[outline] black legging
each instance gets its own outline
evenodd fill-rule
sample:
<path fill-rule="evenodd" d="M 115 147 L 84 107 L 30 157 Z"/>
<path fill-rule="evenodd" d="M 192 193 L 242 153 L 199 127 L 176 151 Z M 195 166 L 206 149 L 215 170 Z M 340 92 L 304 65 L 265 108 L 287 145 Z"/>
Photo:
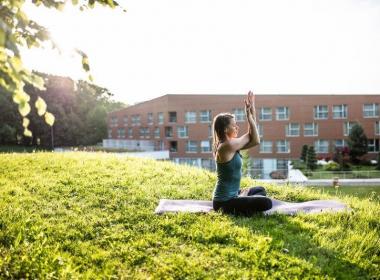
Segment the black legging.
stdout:
<path fill-rule="evenodd" d="M 259 211 L 264 211 L 272 208 L 272 202 L 270 198 L 266 197 L 266 192 L 264 187 L 251 187 L 246 195 L 245 194 L 241 194 L 241 190 L 239 190 L 239 196 L 226 201 L 217 201 L 213 200 L 213 207 L 216 212 L 220 208 L 225 213 L 247 215 L 251 215 Z"/>

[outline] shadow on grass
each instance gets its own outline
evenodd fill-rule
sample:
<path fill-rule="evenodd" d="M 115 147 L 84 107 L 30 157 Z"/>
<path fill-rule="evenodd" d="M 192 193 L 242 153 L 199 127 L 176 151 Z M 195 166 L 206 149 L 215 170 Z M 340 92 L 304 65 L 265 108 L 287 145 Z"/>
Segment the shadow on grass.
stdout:
<path fill-rule="evenodd" d="M 277 214 L 270 216 L 265 216 L 262 214 L 257 214 L 251 217 L 234 216 L 228 215 L 233 223 L 238 226 L 246 228 L 254 234 L 258 234 L 271 237 L 272 239 L 272 248 L 277 251 L 303 260 L 311 264 L 326 276 L 338 279 L 374 279 L 370 272 L 344 259 L 345 256 L 334 250 L 323 248 L 314 237 L 317 235 L 317 229 L 305 228 L 300 225 L 294 217 L 281 214 Z"/>

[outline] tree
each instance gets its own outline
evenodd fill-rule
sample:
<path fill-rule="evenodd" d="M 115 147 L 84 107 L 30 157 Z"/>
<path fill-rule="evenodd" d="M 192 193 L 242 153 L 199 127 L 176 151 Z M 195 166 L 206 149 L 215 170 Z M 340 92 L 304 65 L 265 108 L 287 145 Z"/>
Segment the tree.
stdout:
<path fill-rule="evenodd" d="M 380 151 L 379 151 L 377 159 L 377 164 L 376 169 L 379 170 L 380 170 Z"/>
<path fill-rule="evenodd" d="M 8 94 L 12 96 L 13 101 L 17 104 L 19 113 L 23 119 L 24 135 L 32 138 L 32 133 L 29 129 L 29 120 L 27 116 L 31 110 L 31 105 L 30 96 L 24 90 L 25 85 L 30 84 L 40 90 L 45 89 L 45 84 L 43 78 L 37 74 L 26 68 L 23 64 L 22 58 L 19 51 L 20 47 L 29 47 L 27 48 L 39 47 L 44 43 L 50 43 L 52 48 L 59 48 L 51 38 L 47 29 L 36 22 L 29 19 L 27 15 L 24 11 L 24 0 L 1 0 L 0 13 L 0 94 Z M 80 10 L 93 8 L 96 3 L 113 8 L 120 7 L 116 1 L 112 0 L 83 0 L 78 4 L 79 0 L 71 0 L 72 4 L 79 7 Z M 34 104 L 39 116 L 43 116 L 46 123 L 52 126 L 55 120 L 53 114 L 47 111 L 47 107 L 45 102 L 42 98 L 38 98 Z M 41 5 L 53 9 L 62 10 L 68 2 L 67 0 L 32 0 L 32 3 L 37 6 Z M 82 50 L 77 50 L 78 54 L 82 57 L 82 68 L 89 73 L 90 69 L 87 56 Z M 92 81 L 90 74 L 88 79 Z"/>
<path fill-rule="evenodd" d="M 311 170 L 315 170 L 317 167 L 317 163 L 316 154 L 313 146 L 311 146 L 308 148 L 306 160 L 307 167 Z"/>
<path fill-rule="evenodd" d="M 249 175 L 250 163 L 250 158 L 249 154 L 247 150 L 242 150 L 244 151 L 241 151 L 243 161 L 242 166 L 242 170 L 243 176 L 247 176 Z"/>
<path fill-rule="evenodd" d="M 357 123 L 356 122 L 353 126 L 349 135 L 348 143 L 350 150 L 350 156 L 352 163 L 356 164 L 360 162 L 360 157 L 364 155 L 368 152 L 368 141 L 363 129 L 361 125 Z"/>
<path fill-rule="evenodd" d="M 300 159 L 305 162 L 306 160 L 308 148 L 308 145 L 304 144 L 306 145 L 303 145 Z"/>

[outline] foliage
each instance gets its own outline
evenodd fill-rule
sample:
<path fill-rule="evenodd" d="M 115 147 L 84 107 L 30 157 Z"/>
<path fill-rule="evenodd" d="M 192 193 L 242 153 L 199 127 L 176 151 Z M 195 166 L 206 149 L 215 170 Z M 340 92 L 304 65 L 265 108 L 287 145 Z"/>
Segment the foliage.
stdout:
<path fill-rule="evenodd" d="M 251 279 L 377 279 L 380 252 L 379 239 L 379 227 L 380 205 L 369 198 L 361 199 L 346 196 L 334 197 L 320 191 L 301 187 L 264 184 L 270 197 L 288 201 L 303 201 L 317 199 L 338 199 L 348 204 L 352 211 L 339 213 L 300 214 L 296 216 L 275 215 L 271 216 L 237 217 L 214 212 L 203 215 L 187 213 L 156 215 L 153 211 L 161 198 L 210 200 L 216 179 L 216 174 L 198 168 L 145 159 L 121 158 L 101 153 L 36 153 L 32 154 L 0 154 L 0 227 L 0 278 L 9 279 Z M 244 177 L 241 183 L 242 188 L 256 185 L 254 180 Z"/>
<path fill-rule="evenodd" d="M 303 145 L 300 159 L 305 162 L 307 157 L 308 145 L 304 144 L 306 145 Z"/>
<path fill-rule="evenodd" d="M 111 94 L 107 89 L 82 81 L 76 83 L 69 78 L 62 77 L 38 73 L 44 79 L 46 86 L 46 90 L 40 91 L 30 85 L 24 87 L 32 102 L 36 101 L 41 97 L 45 100 L 51 111 L 55 115 L 56 119 L 53 132 L 55 146 L 93 145 L 101 141 L 107 137 L 106 114 L 111 111 L 121 108 L 124 104 L 110 100 Z M 39 117 L 38 112 L 35 108 L 31 108 L 29 116 L 29 126 L 34 132 L 33 137 L 21 137 L 23 129 L 19 123 L 20 117 L 17 111 L 17 107 L 11 100 L 10 96 L 0 96 L 5 102 L 0 102 L 0 119 L 2 124 L 11 127 L 13 136 L 5 142 L 0 125 L 0 141 L 9 144 L 16 144 L 20 142 L 25 145 L 40 145 L 43 147 L 51 147 L 51 128 L 46 125 L 43 120 Z M 15 140 L 17 135 L 20 140 Z"/>
<path fill-rule="evenodd" d="M 380 151 L 379 151 L 377 159 L 377 164 L 376 169 L 379 170 L 380 170 Z"/>
<path fill-rule="evenodd" d="M 249 154 L 247 150 L 243 150 L 239 152 L 241 153 L 243 162 L 242 163 L 242 175 L 244 176 L 248 176 L 250 167 L 250 158 Z"/>
<path fill-rule="evenodd" d="M 306 161 L 307 163 L 307 167 L 311 170 L 315 170 L 317 167 L 317 163 L 316 154 L 313 146 L 311 146 L 308 148 Z"/>
<path fill-rule="evenodd" d="M 361 125 L 357 123 L 356 122 L 353 126 L 351 131 L 349 135 L 348 143 L 350 150 L 350 154 L 351 160 L 354 164 L 358 164 L 360 161 L 360 157 L 364 155 L 368 152 L 368 141 L 363 129 Z"/>
<path fill-rule="evenodd" d="M 297 169 L 301 170 L 301 171 L 306 169 L 307 168 L 306 163 L 306 159 L 305 162 L 303 162 L 299 160 L 292 160 L 291 164 L 292 164 L 293 169 Z"/>
<path fill-rule="evenodd" d="M 341 170 L 340 164 L 339 164 L 335 162 L 331 162 L 327 163 L 327 164 L 323 166 L 324 171 L 337 171 Z"/>
<path fill-rule="evenodd" d="M 43 99 L 38 99 L 35 103 L 30 101 L 30 97 L 24 89 L 25 85 L 30 84 L 42 91 L 45 87 L 43 78 L 25 67 L 19 50 L 22 46 L 26 48 L 40 47 L 49 43 L 52 48 L 59 48 L 52 40 L 47 29 L 36 22 L 29 19 L 24 10 L 25 0 L 1 0 L 0 13 L 0 94 L 9 94 L 17 105 L 19 113 L 23 118 L 23 132 L 25 136 L 31 137 L 32 133 L 29 127 L 29 123 L 28 116 L 31 110 L 31 105 L 34 105 L 40 117 L 44 116 L 44 121 L 51 126 L 54 124 L 54 116 L 49 112 Z M 95 7 L 96 3 L 113 8 L 120 5 L 113 0 L 80 0 L 71 0 L 72 4 L 78 6 L 81 10 Z M 62 10 L 68 2 L 67 0 L 33 0 L 32 3 L 37 6 L 43 6 L 54 9 Z M 89 73 L 90 69 L 88 62 L 88 57 L 83 51 L 77 50 L 78 54 L 82 57 L 82 68 Z"/>

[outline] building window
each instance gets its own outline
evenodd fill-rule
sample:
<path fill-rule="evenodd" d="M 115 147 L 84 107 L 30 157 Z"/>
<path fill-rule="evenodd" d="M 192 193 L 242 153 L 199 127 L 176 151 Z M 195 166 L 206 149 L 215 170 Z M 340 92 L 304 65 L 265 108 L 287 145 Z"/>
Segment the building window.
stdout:
<path fill-rule="evenodd" d="M 124 123 L 124 126 L 128 126 L 128 117 L 126 114 L 123 119 Z"/>
<path fill-rule="evenodd" d="M 375 126 L 375 135 L 380 135 L 380 121 L 376 121 Z"/>
<path fill-rule="evenodd" d="M 245 114 L 244 109 L 240 108 L 234 108 L 233 111 L 233 113 L 235 117 L 236 122 L 240 122 L 245 121 Z"/>
<path fill-rule="evenodd" d="M 379 104 L 375 103 L 371 103 L 373 104 L 364 104 L 363 107 L 363 116 L 364 118 L 368 118 L 379 117 Z"/>
<path fill-rule="evenodd" d="M 208 125 L 208 137 L 211 138 L 212 138 L 212 125 Z"/>
<path fill-rule="evenodd" d="M 259 137 L 263 137 L 263 125 L 261 124 L 257 124 L 258 134 L 259 132 Z"/>
<path fill-rule="evenodd" d="M 200 112 L 200 122 L 203 123 L 210 123 L 211 121 L 211 110 L 203 110 L 201 111 Z"/>
<path fill-rule="evenodd" d="M 147 123 L 148 125 L 152 125 L 153 123 L 153 113 L 148 113 L 147 116 Z"/>
<path fill-rule="evenodd" d="M 314 106 L 314 119 L 327 119 L 328 117 L 328 106 L 326 105 L 316 105 L 318 106 Z"/>
<path fill-rule="evenodd" d="M 290 123 L 285 127 L 286 132 L 286 136 L 299 136 L 300 134 L 300 127 L 299 123 Z"/>
<path fill-rule="evenodd" d="M 272 120 L 272 109 L 268 107 L 261 107 L 259 113 L 259 120 L 265 121 L 269 121 Z"/>
<path fill-rule="evenodd" d="M 164 122 L 164 116 L 163 112 L 159 112 L 158 115 L 158 124 L 163 124 Z"/>
<path fill-rule="evenodd" d="M 340 149 L 341 149 L 347 146 L 346 140 L 342 139 L 337 139 L 339 140 L 335 140 L 335 149 L 339 148 Z"/>
<path fill-rule="evenodd" d="M 197 141 L 188 140 L 190 141 L 186 141 L 186 152 L 189 153 L 194 153 L 198 152 L 198 150 Z"/>
<path fill-rule="evenodd" d="M 272 153 L 272 141 L 270 141 L 262 140 L 260 143 L 260 153 Z"/>
<path fill-rule="evenodd" d="M 188 111 L 190 112 L 185 112 L 185 123 L 196 123 L 196 112 L 194 111 Z"/>
<path fill-rule="evenodd" d="M 178 150 L 178 146 L 177 141 L 170 141 L 169 144 L 169 151 L 172 152 L 177 152 Z"/>
<path fill-rule="evenodd" d="M 211 145 L 209 140 L 203 140 L 205 141 L 201 141 L 201 152 L 203 153 L 207 153 L 211 152 Z"/>
<path fill-rule="evenodd" d="M 140 125 L 140 115 L 132 115 L 132 126 L 136 126 Z"/>
<path fill-rule="evenodd" d="M 154 137 L 156 138 L 160 138 L 160 128 L 158 127 L 156 127 L 154 131 Z"/>
<path fill-rule="evenodd" d="M 133 129 L 132 128 L 128 128 L 128 136 L 129 138 L 133 138 Z"/>
<path fill-rule="evenodd" d="M 349 136 L 354 125 L 355 124 L 357 123 L 354 122 L 345 122 L 343 125 L 343 132 L 344 136 Z"/>
<path fill-rule="evenodd" d="M 379 152 L 379 139 L 368 139 L 368 152 L 372 153 L 376 153 Z"/>
<path fill-rule="evenodd" d="M 333 105 L 333 118 L 336 119 L 343 119 L 347 118 L 347 105 L 343 104 L 341 105 Z"/>
<path fill-rule="evenodd" d="M 278 140 L 277 143 L 277 153 L 290 153 L 290 142 L 286 140 Z"/>
<path fill-rule="evenodd" d="M 318 153 L 328 153 L 329 145 L 328 140 L 316 140 L 314 143 L 315 148 L 315 152 Z"/>
<path fill-rule="evenodd" d="M 288 120 L 289 118 L 289 108 L 287 107 L 277 107 L 276 112 L 276 120 Z"/>
<path fill-rule="evenodd" d="M 117 131 L 117 137 L 120 138 L 125 138 L 125 129 L 123 128 L 119 128 Z"/>
<path fill-rule="evenodd" d="M 171 127 L 165 127 L 165 137 L 173 137 L 173 128 Z"/>
<path fill-rule="evenodd" d="M 177 132 L 178 138 L 188 138 L 188 127 L 186 126 L 178 126 L 177 128 Z"/>
<path fill-rule="evenodd" d="M 117 127 L 118 125 L 118 118 L 116 116 L 112 116 L 111 119 L 111 125 L 110 123 L 111 127 Z"/>
<path fill-rule="evenodd" d="M 176 123 L 177 121 L 177 113 L 175 112 L 169 112 L 169 122 L 172 123 Z"/>
<path fill-rule="evenodd" d="M 277 168 L 277 170 L 286 170 L 287 172 L 288 168 L 288 160 L 284 159 L 277 159 L 277 164 L 276 162 Z"/>
<path fill-rule="evenodd" d="M 111 139 L 112 137 L 112 129 L 108 129 L 108 138 Z"/>
<path fill-rule="evenodd" d="M 148 127 L 141 127 L 140 130 L 140 138 L 150 138 L 150 132 Z"/>
<path fill-rule="evenodd" d="M 318 136 L 318 124 L 314 123 L 305 123 L 304 126 L 304 136 Z"/>

